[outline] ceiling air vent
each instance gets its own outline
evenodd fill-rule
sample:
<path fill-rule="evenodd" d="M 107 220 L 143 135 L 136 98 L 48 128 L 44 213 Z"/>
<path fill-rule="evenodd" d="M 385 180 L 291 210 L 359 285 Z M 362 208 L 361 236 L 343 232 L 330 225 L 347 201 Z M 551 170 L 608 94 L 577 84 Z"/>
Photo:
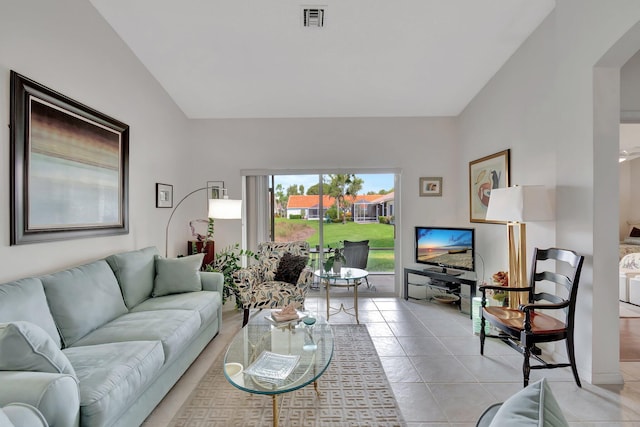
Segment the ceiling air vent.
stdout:
<path fill-rule="evenodd" d="M 303 7 L 303 26 L 309 28 L 324 28 L 325 9 L 324 7 Z"/>

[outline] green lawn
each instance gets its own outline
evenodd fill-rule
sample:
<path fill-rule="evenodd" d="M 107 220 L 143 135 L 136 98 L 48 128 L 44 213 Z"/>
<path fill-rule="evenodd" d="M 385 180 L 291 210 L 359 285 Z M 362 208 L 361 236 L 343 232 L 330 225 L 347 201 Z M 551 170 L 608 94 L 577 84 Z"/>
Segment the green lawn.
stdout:
<path fill-rule="evenodd" d="M 324 232 L 324 246 L 335 247 L 339 241 L 349 240 L 354 241 L 369 240 L 370 251 L 368 261 L 367 270 L 378 272 L 384 271 L 391 272 L 394 268 L 394 226 L 386 224 L 375 223 L 361 224 L 353 222 L 347 222 L 346 224 L 338 223 L 325 223 L 323 228 Z M 310 234 L 305 240 L 313 247 L 319 244 L 318 221 L 297 220 L 276 218 L 276 236 L 282 240 L 286 240 L 295 233 L 299 233 L 305 230 Z M 387 250 L 375 250 L 382 247 Z"/>

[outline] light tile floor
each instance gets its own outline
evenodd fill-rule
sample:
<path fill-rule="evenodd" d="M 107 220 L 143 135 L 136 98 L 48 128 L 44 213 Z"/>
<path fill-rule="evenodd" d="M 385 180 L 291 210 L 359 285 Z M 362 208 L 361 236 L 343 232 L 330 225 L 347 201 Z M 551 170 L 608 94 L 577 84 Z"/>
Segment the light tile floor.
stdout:
<path fill-rule="evenodd" d="M 522 388 L 521 379 L 521 356 L 502 343 L 487 340 L 484 357 L 479 355 L 479 338 L 473 334 L 471 319 L 457 311 L 455 306 L 423 301 L 404 300 L 390 297 L 378 297 L 374 294 L 362 293 L 359 303 L 361 322 L 367 325 L 408 427 L 474 426 L 477 419 L 486 407 L 495 402 L 503 401 Z M 624 385 L 596 386 L 583 382 L 583 389 L 576 387 L 569 368 L 532 372 L 532 381 L 545 375 L 570 424 L 576 426 L 640 427 L 640 362 L 623 362 L 621 367 L 625 381 Z M 224 350 L 241 323 L 241 313 L 230 311 L 224 314 L 223 329 L 143 425 L 150 427 L 166 426 L 213 361 Z M 312 292 L 307 299 L 307 309 L 326 314 L 326 304 L 323 294 Z M 353 300 L 346 290 L 332 291 L 332 305 L 352 305 Z M 331 316 L 331 323 L 356 323 L 353 317 L 342 313 Z"/>

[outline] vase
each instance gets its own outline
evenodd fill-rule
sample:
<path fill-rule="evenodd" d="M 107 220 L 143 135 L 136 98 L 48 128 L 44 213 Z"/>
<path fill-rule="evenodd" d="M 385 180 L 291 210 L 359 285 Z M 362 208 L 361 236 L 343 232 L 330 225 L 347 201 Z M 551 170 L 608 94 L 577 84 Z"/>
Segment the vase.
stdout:
<path fill-rule="evenodd" d="M 335 274 L 340 274 L 341 270 L 343 264 L 342 261 L 334 261 L 332 268 L 332 270 L 334 273 Z"/>

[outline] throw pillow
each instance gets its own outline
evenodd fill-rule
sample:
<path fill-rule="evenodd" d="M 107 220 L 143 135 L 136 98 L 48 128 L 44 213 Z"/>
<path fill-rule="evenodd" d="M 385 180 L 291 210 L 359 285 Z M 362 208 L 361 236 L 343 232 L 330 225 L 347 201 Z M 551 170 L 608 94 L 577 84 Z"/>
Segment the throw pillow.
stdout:
<path fill-rule="evenodd" d="M 17 321 L 13 322 L 0 324 L 0 371 L 28 371 L 58 373 L 68 374 L 76 377 L 75 371 L 67 358 L 47 332 L 35 324 L 27 321 Z"/>
<path fill-rule="evenodd" d="M 544 378 L 529 385 L 505 401 L 495 415 L 489 427 L 509 427 L 517 425 L 522 425 L 544 427 L 560 427 L 569 426 L 558 403 L 554 397 L 549 386 Z"/>
<path fill-rule="evenodd" d="M 630 233 L 629 237 L 640 237 L 640 229 L 635 227 L 633 227 Z"/>
<path fill-rule="evenodd" d="M 156 256 L 155 262 L 156 272 L 152 296 L 157 297 L 171 294 L 198 291 L 202 291 L 202 287 L 199 273 L 204 256 L 203 252 L 195 255 L 172 259 Z"/>
<path fill-rule="evenodd" d="M 624 239 L 624 243 L 629 244 L 636 245 L 640 245 L 640 238 L 636 237 L 628 237 Z"/>
<path fill-rule="evenodd" d="M 279 281 L 296 284 L 302 271 L 308 263 L 308 257 L 302 256 L 296 256 L 286 252 L 280 259 L 274 279 L 275 281 Z"/>

